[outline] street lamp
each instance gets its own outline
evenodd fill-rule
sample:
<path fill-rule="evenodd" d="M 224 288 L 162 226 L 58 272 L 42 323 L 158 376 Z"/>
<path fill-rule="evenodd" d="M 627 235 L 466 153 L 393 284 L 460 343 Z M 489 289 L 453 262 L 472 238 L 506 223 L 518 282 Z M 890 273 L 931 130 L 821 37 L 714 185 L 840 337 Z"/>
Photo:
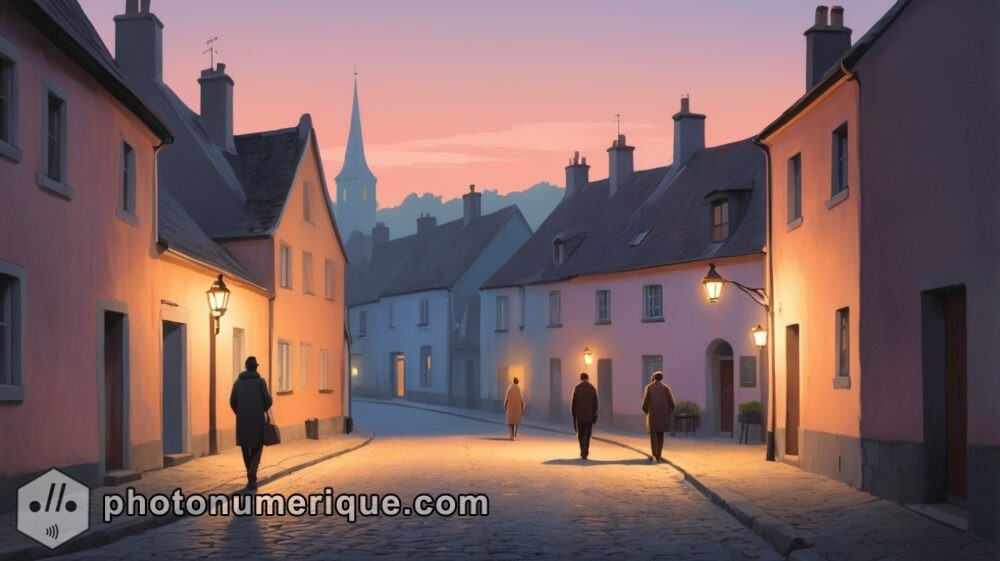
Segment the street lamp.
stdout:
<path fill-rule="evenodd" d="M 592 365 L 593 361 L 593 356 L 591 350 L 587 346 L 583 352 L 584 364 L 588 367 Z"/>
<path fill-rule="evenodd" d="M 208 298 L 211 315 L 213 319 L 215 335 L 220 332 L 220 318 L 226 313 L 230 294 L 230 290 L 226 286 L 221 273 L 206 293 Z"/>
<path fill-rule="evenodd" d="M 768 339 L 768 332 L 759 324 L 751 329 L 751 334 L 754 342 L 758 349 L 762 349 L 766 347 Z"/>
<path fill-rule="evenodd" d="M 702 281 L 707 295 L 710 302 L 718 302 L 720 297 L 725 280 L 716 271 L 714 264 L 710 264 L 710 268 L 708 273 Z"/>

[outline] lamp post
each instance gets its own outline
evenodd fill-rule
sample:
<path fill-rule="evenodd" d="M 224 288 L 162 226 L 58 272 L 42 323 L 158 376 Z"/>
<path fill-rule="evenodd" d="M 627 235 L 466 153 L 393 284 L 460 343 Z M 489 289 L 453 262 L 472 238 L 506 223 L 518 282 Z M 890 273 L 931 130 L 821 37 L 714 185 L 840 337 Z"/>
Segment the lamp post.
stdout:
<path fill-rule="evenodd" d="M 227 310 L 230 291 L 226 286 L 221 273 L 206 293 L 208 300 L 210 312 L 211 331 L 210 336 L 209 379 L 209 454 L 213 455 L 218 454 L 216 407 L 217 384 L 216 375 L 216 337 L 220 330 L 220 320 Z"/>
<path fill-rule="evenodd" d="M 586 346 L 583 354 L 584 364 L 589 367 L 593 364 L 593 356 L 591 350 Z"/>
<path fill-rule="evenodd" d="M 726 279 L 717 272 L 713 262 L 702 282 L 710 303 L 719 302 L 725 284 L 731 284 L 751 298 L 756 303 L 766 310 L 769 320 L 773 324 L 773 313 L 767 293 L 763 288 L 753 288 L 732 280 Z M 766 459 L 773 462 L 776 456 L 774 435 L 776 424 L 775 414 L 776 404 L 776 393 L 775 382 L 770 365 L 773 361 L 773 356 L 772 360 L 767 361 L 770 390 L 769 417 L 769 425 L 767 433 L 766 452 Z M 751 335 L 755 345 L 762 353 L 768 342 L 768 331 L 758 325 L 751 329 Z M 773 345 L 770 350 L 773 355 Z"/>

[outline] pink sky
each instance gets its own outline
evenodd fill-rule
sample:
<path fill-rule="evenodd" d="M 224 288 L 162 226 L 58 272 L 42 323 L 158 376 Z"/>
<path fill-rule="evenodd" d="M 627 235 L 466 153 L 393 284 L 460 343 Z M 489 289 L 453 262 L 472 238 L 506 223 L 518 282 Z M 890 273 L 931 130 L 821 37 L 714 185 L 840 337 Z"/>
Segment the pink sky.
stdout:
<path fill-rule="evenodd" d="M 589 158 L 592 179 L 607 176 L 607 149 L 615 135 L 614 114 L 622 114 L 622 129 L 634 147 L 637 170 L 669 164 L 672 152 L 672 120 L 681 93 L 692 95 L 692 110 L 708 114 L 707 141 L 712 145 L 752 136 L 804 92 L 804 31 L 811 24 L 816 3 L 797 0 L 642 1 L 638 0 L 551 2 L 532 0 L 477 1 L 457 0 L 386 1 L 270 0 L 152 0 L 152 10 L 164 23 L 164 78 L 193 109 L 198 110 L 198 74 L 208 63 L 204 40 L 217 35 L 218 58 L 235 80 L 236 133 L 292 126 L 303 112 L 310 112 L 317 130 L 330 185 L 340 168 L 348 126 L 353 67 L 357 64 L 367 158 L 377 178 L 379 206 L 395 206 L 410 192 L 431 192 L 449 198 L 462 194 L 470 183 L 504 192 L 523 189 L 542 180 L 563 185 L 565 163 L 575 149 Z M 845 0 L 845 19 L 856 41 L 891 5 L 893 0 Z M 124 11 L 125 0 L 80 0 L 83 6 L 113 53 L 113 16 Z"/>

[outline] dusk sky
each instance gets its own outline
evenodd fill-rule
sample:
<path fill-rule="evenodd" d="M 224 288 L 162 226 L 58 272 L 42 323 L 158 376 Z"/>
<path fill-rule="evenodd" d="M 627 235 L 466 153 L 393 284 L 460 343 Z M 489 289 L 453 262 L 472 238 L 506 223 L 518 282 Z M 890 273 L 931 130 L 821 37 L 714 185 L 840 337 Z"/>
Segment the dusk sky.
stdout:
<path fill-rule="evenodd" d="M 431 192 L 449 198 L 462 194 L 470 183 L 504 192 L 520 190 L 545 180 L 562 186 L 566 162 L 575 149 L 589 158 L 592 179 L 607 177 L 607 149 L 616 134 L 615 113 L 622 114 L 622 131 L 636 148 L 636 169 L 667 165 L 672 157 L 672 120 L 682 94 L 691 94 L 693 111 L 707 113 L 707 143 L 713 145 L 752 136 L 804 92 L 804 32 L 811 24 L 816 3 L 799 0 L 629 1 L 540 2 L 535 0 L 477 2 L 450 0 L 340 2 L 323 0 L 152 0 L 152 10 L 164 23 L 164 80 L 197 112 L 199 70 L 208 66 L 205 40 L 218 35 L 218 57 L 235 81 L 235 127 L 237 133 L 292 126 L 303 112 L 312 113 L 331 189 L 342 160 L 349 119 L 354 65 L 358 67 L 362 117 L 368 161 L 378 179 L 379 206 L 395 206 L 410 192 Z M 892 0 L 844 0 L 845 19 L 856 40 L 893 4 Z M 125 0 L 81 0 L 82 5 L 113 53 L 114 45 L 113 16 L 124 11 Z"/>

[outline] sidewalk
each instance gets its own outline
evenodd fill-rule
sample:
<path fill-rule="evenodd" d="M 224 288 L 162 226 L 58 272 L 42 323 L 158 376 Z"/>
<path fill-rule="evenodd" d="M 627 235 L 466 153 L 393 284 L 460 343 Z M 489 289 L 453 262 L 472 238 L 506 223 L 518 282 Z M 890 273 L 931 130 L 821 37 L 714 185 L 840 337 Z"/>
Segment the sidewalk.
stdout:
<path fill-rule="evenodd" d="M 243 490 L 246 484 L 244 466 L 239 447 L 226 450 L 218 455 L 201 457 L 181 465 L 143 473 L 142 479 L 121 486 L 97 488 L 91 491 L 90 530 L 52 551 L 17 532 L 15 513 L 0 514 L 0 561 L 20 561 L 64 554 L 106 544 L 153 527 L 168 524 L 180 518 L 174 516 L 158 517 L 152 516 L 118 517 L 109 524 L 102 521 L 104 495 L 111 493 L 123 494 L 128 486 L 147 496 L 158 493 L 168 494 L 179 488 L 187 495 L 198 493 L 217 493 L 234 494 Z M 297 440 L 265 448 L 258 474 L 259 484 L 264 484 L 322 461 L 350 452 L 368 444 L 373 438 L 373 434 L 362 428 L 356 428 L 354 433 L 316 440 Z"/>
<path fill-rule="evenodd" d="M 664 457 L 699 490 L 769 542 L 777 551 L 796 560 L 842 559 L 859 560 L 949 560 L 1000 559 L 1000 546 L 922 516 L 901 505 L 882 499 L 839 482 L 778 462 L 765 462 L 763 445 L 740 445 L 728 438 L 668 437 Z M 599 424 L 595 428 L 595 439 L 613 442 L 648 456 L 648 435 L 604 427 Z M 435 411 L 505 425 L 502 414 L 397 401 L 365 400 Z M 573 434 L 570 426 L 527 419 L 523 427 Z"/>

